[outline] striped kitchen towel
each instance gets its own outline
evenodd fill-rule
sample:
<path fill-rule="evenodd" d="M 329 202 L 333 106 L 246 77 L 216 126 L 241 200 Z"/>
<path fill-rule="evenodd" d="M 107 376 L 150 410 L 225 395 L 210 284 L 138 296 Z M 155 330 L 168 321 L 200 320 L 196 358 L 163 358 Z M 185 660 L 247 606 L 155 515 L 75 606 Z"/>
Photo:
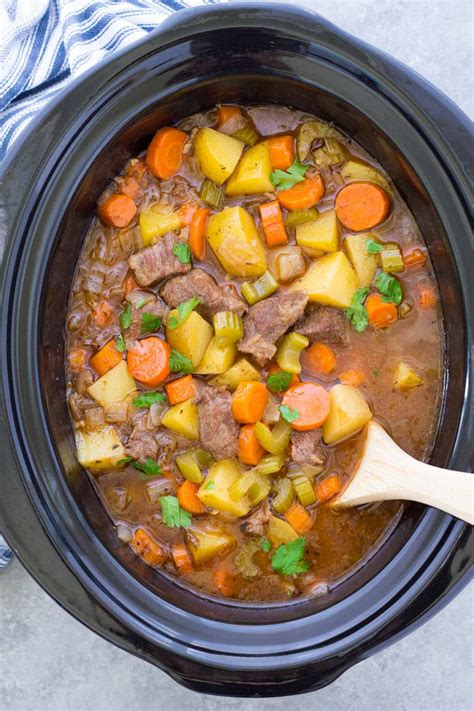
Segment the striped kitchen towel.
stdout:
<path fill-rule="evenodd" d="M 9 148 L 30 121 L 67 83 L 111 54 L 144 37 L 172 12 L 191 6 L 214 4 L 217 0 L 0 0 L 0 162 L 4 159 Z"/>

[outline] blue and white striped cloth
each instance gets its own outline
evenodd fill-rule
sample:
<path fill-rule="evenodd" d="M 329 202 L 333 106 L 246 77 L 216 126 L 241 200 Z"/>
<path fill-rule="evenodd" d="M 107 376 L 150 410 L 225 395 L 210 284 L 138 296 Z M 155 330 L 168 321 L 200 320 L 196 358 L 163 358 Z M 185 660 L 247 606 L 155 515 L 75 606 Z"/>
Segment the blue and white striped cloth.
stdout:
<path fill-rule="evenodd" d="M 215 0 L 0 0 L 0 162 L 4 159 L 9 148 L 31 119 L 70 81 L 114 52 L 144 37 L 172 12 L 191 6 L 214 4 Z"/>

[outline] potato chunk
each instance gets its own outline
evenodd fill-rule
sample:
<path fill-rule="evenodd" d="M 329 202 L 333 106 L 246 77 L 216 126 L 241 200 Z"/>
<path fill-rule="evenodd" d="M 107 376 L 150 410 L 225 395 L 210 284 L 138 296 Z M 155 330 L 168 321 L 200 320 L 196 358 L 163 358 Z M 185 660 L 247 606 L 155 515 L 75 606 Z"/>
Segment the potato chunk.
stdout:
<path fill-rule="evenodd" d="M 377 254 L 371 254 L 367 252 L 366 242 L 369 238 L 377 241 L 376 235 L 372 233 L 358 233 L 348 235 L 344 241 L 344 245 L 347 251 L 348 255 L 357 274 L 361 287 L 368 287 L 371 283 L 378 265 L 378 258 Z"/>
<path fill-rule="evenodd" d="M 275 189 L 270 179 L 272 168 L 268 142 L 262 142 L 257 144 L 244 153 L 235 171 L 227 182 L 225 192 L 229 196 L 255 194 L 271 192 Z"/>
<path fill-rule="evenodd" d="M 151 210 L 141 213 L 139 217 L 139 225 L 144 248 L 148 246 L 169 231 L 179 230 L 181 226 L 181 221 L 177 213 L 170 212 L 168 213 L 160 213 L 153 207 Z"/>
<path fill-rule="evenodd" d="M 389 195 L 393 195 L 393 191 L 389 183 L 383 174 L 369 164 L 362 161 L 354 160 L 349 160 L 344 163 L 340 170 L 340 172 L 345 182 L 362 181 L 371 182 L 377 184 L 389 193 Z"/>
<path fill-rule="evenodd" d="M 232 392 L 236 390 L 240 382 L 245 381 L 257 381 L 261 380 L 261 373 L 245 358 L 241 358 L 224 373 L 210 380 L 209 384 L 217 387 L 222 386 L 229 388 Z"/>
<path fill-rule="evenodd" d="M 268 522 L 267 535 L 268 539 L 276 546 L 287 543 L 298 538 L 298 534 L 289 523 L 273 515 L 271 515 Z"/>
<path fill-rule="evenodd" d="M 163 426 L 191 440 L 199 440 L 199 428 L 198 411 L 193 399 L 189 399 L 174 406 L 168 409 L 162 418 L 161 423 Z"/>
<path fill-rule="evenodd" d="M 363 428 L 372 417 L 372 413 L 364 397 L 357 388 L 349 385 L 341 384 L 337 384 L 330 390 L 330 411 L 328 417 L 323 425 L 323 438 L 326 444 L 331 444 L 340 441 L 350 436 Z"/>
<path fill-rule="evenodd" d="M 89 432 L 76 431 L 76 438 L 77 456 L 80 464 L 94 472 L 98 472 L 103 470 L 119 468 L 118 462 L 125 457 L 125 449 L 114 427 L 108 426 L 99 431 Z"/>
<path fill-rule="evenodd" d="M 128 370 L 126 361 L 123 360 L 102 376 L 87 388 L 89 394 L 103 407 L 111 403 L 123 400 L 136 389 L 136 384 Z"/>
<path fill-rule="evenodd" d="M 341 308 L 349 307 L 355 292 L 360 286 L 357 275 L 343 251 L 337 251 L 320 258 L 312 265 L 303 277 L 292 285 L 291 291 L 304 290 L 308 293 L 308 300 Z"/>
<path fill-rule="evenodd" d="M 211 507 L 223 512 L 229 513 L 239 517 L 244 516 L 249 512 L 251 506 L 248 497 L 245 495 L 238 500 L 234 500 L 230 497 L 229 488 L 239 478 L 242 473 L 239 466 L 235 460 L 231 459 L 226 459 L 217 462 L 211 467 L 197 494 L 198 497 L 205 506 Z M 214 482 L 214 488 L 209 488 L 209 482 Z"/>
<path fill-rule="evenodd" d="M 222 555 L 230 551 L 235 546 L 235 538 L 219 530 L 202 530 L 195 529 L 187 531 L 187 542 L 195 563 L 198 565 L 207 561 L 219 555 Z"/>
<path fill-rule="evenodd" d="M 202 359 L 194 372 L 201 375 L 216 374 L 221 374 L 227 371 L 234 363 L 237 351 L 236 343 L 221 348 L 216 345 L 215 337 L 213 337 L 206 349 Z"/>
<path fill-rule="evenodd" d="M 314 221 L 301 224 L 296 227 L 296 240 L 298 245 L 303 248 L 307 248 L 311 250 L 319 250 L 323 252 L 334 252 L 338 250 L 339 246 L 339 228 L 335 210 L 330 210 L 323 213 Z"/>
<path fill-rule="evenodd" d="M 403 361 L 400 361 L 395 369 L 394 378 L 394 388 L 401 391 L 405 391 L 421 385 L 423 383 L 423 379 L 416 373 L 416 371 Z"/>
<path fill-rule="evenodd" d="M 231 275 L 245 278 L 259 276 L 267 270 L 267 264 L 264 249 L 253 218 L 243 207 L 229 207 L 216 214 L 212 215 L 208 221 L 206 233 L 210 245 L 225 270 Z"/>
<path fill-rule="evenodd" d="M 205 177 L 220 185 L 224 183 L 234 170 L 239 160 L 245 145 L 244 143 L 232 137 L 208 127 L 203 127 L 197 133 L 194 142 L 194 153 L 199 163 L 200 168 Z"/>
<path fill-rule="evenodd" d="M 171 317 L 178 318 L 178 311 L 175 309 L 170 312 L 168 317 L 166 329 L 166 337 L 170 348 L 175 349 L 190 359 L 195 369 L 199 364 L 213 336 L 213 328 L 202 316 L 193 310 L 183 322 L 172 330 L 168 325 Z"/>

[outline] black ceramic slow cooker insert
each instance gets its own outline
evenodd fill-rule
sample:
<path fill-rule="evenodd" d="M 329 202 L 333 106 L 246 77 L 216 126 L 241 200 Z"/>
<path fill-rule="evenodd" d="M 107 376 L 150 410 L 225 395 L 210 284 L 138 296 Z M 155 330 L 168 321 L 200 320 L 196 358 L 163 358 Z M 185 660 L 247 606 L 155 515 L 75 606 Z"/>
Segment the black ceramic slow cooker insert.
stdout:
<path fill-rule="evenodd" d="M 32 125 L 11 154 L 3 174 L 8 240 L 2 266 L 0 444 L 2 467 L 0 527 L 29 572 L 68 611 L 108 640 L 164 669 L 179 682 L 195 690 L 228 695 L 282 695 L 316 689 L 332 681 L 346 669 L 426 619 L 466 583 L 470 569 L 470 527 L 434 509 L 410 505 L 384 544 L 355 574 L 326 595 L 306 601 L 269 605 L 241 604 L 192 592 L 172 577 L 153 572 L 118 543 L 109 521 L 76 457 L 65 397 L 64 370 L 64 323 L 70 285 L 81 246 L 94 213 L 96 199 L 128 159 L 144 149 L 156 129 L 220 102 L 286 104 L 335 122 L 374 155 L 393 178 L 425 237 L 440 288 L 446 336 L 444 396 L 431 462 L 468 471 L 472 437 L 472 368 L 468 357 L 472 342 L 474 270 L 470 226 L 469 121 L 451 102 L 416 75 L 390 58 L 342 33 L 317 15 L 268 3 L 254 7 L 237 5 L 190 10 L 176 15 L 157 32 L 77 81 Z"/>

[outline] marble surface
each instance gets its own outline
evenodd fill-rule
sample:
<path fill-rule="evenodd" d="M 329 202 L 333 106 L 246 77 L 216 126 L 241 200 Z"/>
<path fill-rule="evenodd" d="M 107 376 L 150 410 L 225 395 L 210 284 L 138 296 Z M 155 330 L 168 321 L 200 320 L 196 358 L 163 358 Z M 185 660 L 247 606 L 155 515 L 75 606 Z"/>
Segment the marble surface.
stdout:
<path fill-rule="evenodd" d="M 0 708 L 4 711 L 158 711 L 165 708 L 180 711 L 189 703 L 201 711 L 284 711 L 290 702 L 294 711 L 329 707 L 334 711 L 467 711 L 472 708 L 474 695 L 473 632 L 473 588 L 464 590 L 449 606 L 418 630 L 386 650 L 354 667 L 328 688 L 299 697 L 263 700 L 222 699 L 197 695 L 182 688 L 160 671 L 118 649 L 95 635 L 72 618 L 47 596 L 22 568 L 17 560 L 0 577 Z M 428 79 L 447 94 L 470 116 L 474 115 L 473 54 L 473 3 L 467 0 L 307 0 L 301 4 L 318 12 L 347 31 L 393 55 Z M 3 235 L 0 220 L 0 248 Z"/>

